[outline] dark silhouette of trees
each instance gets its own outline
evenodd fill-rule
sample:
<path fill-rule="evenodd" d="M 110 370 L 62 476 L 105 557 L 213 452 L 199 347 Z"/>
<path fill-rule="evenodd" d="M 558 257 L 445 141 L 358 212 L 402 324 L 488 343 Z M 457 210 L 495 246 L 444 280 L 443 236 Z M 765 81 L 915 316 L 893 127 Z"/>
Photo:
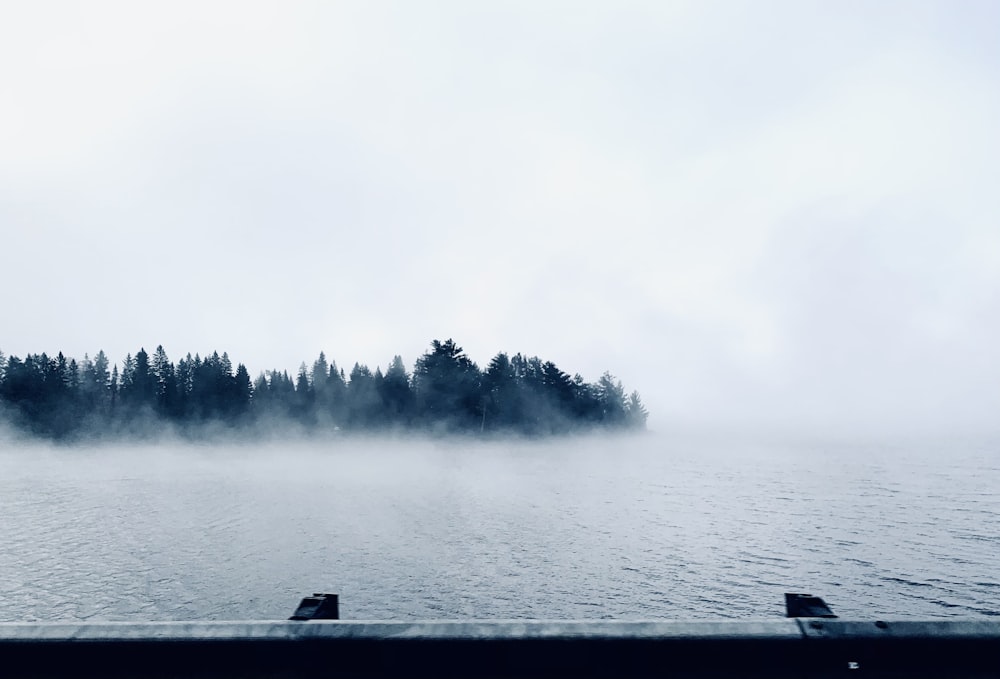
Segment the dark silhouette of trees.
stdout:
<path fill-rule="evenodd" d="M 330 368 L 327 362 L 324 352 L 320 352 L 319 356 L 313 364 L 310 376 L 314 397 L 317 417 L 329 416 L 331 409 Z"/>
<path fill-rule="evenodd" d="M 253 389 L 249 373 L 244 364 L 239 363 L 234 376 L 232 390 L 232 407 L 230 411 L 231 416 L 235 418 L 242 418 L 250 412 Z"/>
<path fill-rule="evenodd" d="M 261 374 L 255 382 L 251 397 L 252 412 L 257 419 L 276 419 L 293 417 L 295 409 L 295 386 L 286 371 L 271 370 Z"/>
<path fill-rule="evenodd" d="M 105 418 L 110 415 L 111 395 L 111 375 L 109 371 L 109 362 L 102 349 L 95 356 L 92 361 L 86 354 L 80 366 L 80 379 L 79 384 L 81 405 L 92 417 Z"/>
<path fill-rule="evenodd" d="M 179 360 L 174 371 L 174 380 L 177 392 L 177 416 L 182 419 L 189 418 L 194 414 L 194 407 L 192 393 L 194 388 L 195 370 L 195 361 L 189 352 L 185 357 Z"/>
<path fill-rule="evenodd" d="M 307 424 L 312 424 L 314 420 L 315 393 L 312 384 L 309 379 L 307 368 L 305 362 L 301 362 L 294 387 L 295 387 L 293 399 L 293 412 L 296 418 Z"/>
<path fill-rule="evenodd" d="M 250 402 L 249 376 L 244 366 L 242 377 L 233 373 L 232 364 L 226 352 L 220 357 L 217 351 L 203 360 L 196 354 L 191 364 L 190 391 L 187 396 L 187 406 L 184 410 L 193 418 L 204 421 L 215 420 L 230 423 L 249 410 Z"/>
<path fill-rule="evenodd" d="M 485 405 L 481 385 L 481 373 L 476 365 L 453 340 L 449 339 L 443 343 L 437 340 L 432 341 L 431 349 L 417 360 L 413 378 L 418 411 L 428 422 L 434 425 L 456 430 L 470 430 L 481 422 Z"/>
<path fill-rule="evenodd" d="M 483 383 L 484 391 L 484 416 L 482 421 L 483 427 L 492 431 L 511 429 L 521 420 L 523 413 L 521 391 L 516 370 L 506 353 L 500 352 L 491 360 L 484 375 Z"/>
<path fill-rule="evenodd" d="M 645 429 L 648 413 L 641 401 L 638 391 L 632 391 L 629 397 L 626 406 L 626 419 L 629 426 L 634 429 Z"/>
<path fill-rule="evenodd" d="M 168 359 L 163 347 L 159 345 L 154 354 L 152 361 L 152 371 L 155 405 L 156 412 L 161 415 L 176 419 L 181 414 L 181 394 L 178 387 L 175 367 Z"/>
<path fill-rule="evenodd" d="M 25 426 L 34 433 L 48 433 L 41 430 L 46 397 L 44 386 L 44 374 L 38 367 L 35 356 L 28 354 L 23 361 L 16 356 L 8 357 L 3 383 L 0 387 L 0 397 L 13 408 L 18 418 L 16 423 Z"/>
<path fill-rule="evenodd" d="M 28 354 L 23 361 L 14 355 L 8 358 L 5 368 L 3 381 L 0 385 L 0 398 L 14 410 L 15 424 L 20 424 L 32 433 L 55 438 L 63 438 L 79 425 L 82 412 L 74 400 L 74 388 L 80 389 L 70 373 L 70 365 L 61 352 L 56 358 L 50 358 L 43 353 L 38 355 Z"/>
<path fill-rule="evenodd" d="M 148 353 L 144 349 L 140 349 L 131 363 L 128 373 L 123 372 L 121 398 L 123 406 L 137 412 L 141 411 L 152 410 L 156 402 L 156 394 L 155 377 L 151 369 Z"/>
<path fill-rule="evenodd" d="M 376 377 L 367 366 L 355 364 L 349 376 L 346 393 L 346 426 L 353 429 L 363 429 L 378 426 L 382 408 L 378 385 L 382 378 L 381 373 Z"/>
<path fill-rule="evenodd" d="M 414 415 L 415 396 L 411 386 L 410 377 L 400 356 L 396 355 L 391 362 L 379 386 L 379 395 L 381 400 L 382 412 L 386 423 L 394 427 L 398 427 L 408 424 Z"/>
<path fill-rule="evenodd" d="M 327 383 L 327 387 L 329 395 L 329 414 L 332 422 L 337 426 L 345 426 L 347 415 L 347 381 L 343 370 L 338 368 L 335 361 L 331 361 L 329 368 Z"/>
<path fill-rule="evenodd" d="M 620 425 L 625 422 L 627 413 L 627 406 L 624 391 L 620 381 L 616 381 L 610 373 L 606 372 L 599 379 L 597 392 L 601 410 L 601 421 L 613 425 Z"/>
<path fill-rule="evenodd" d="M 56 439 L 140 431 L 167 424 L 179 431 L 197 432 L 208 423 L 241 428 L 292 421 L 308 429 L 366 431 L 388 428 L 477 433 L 549 435 L 596 428 L 644 429 L 648 414 L 637 392 L 626 395 L 620 381 L 605 372 L 596 383 L 588 383 L 578 374 L 571 377 L 552 362 L 517 354 L 498 353 L 482 371 L 452 339 L 432 342 L 428 351 L 418 358 L 410 375 L 400 355 L 394 356 L 384 372 L 356 362 L 348 377 L 322 352 L 309 369 L 303 362 L 293 380 L 286 371 L 269 370 L 252 380 L 244 364 L 234 367 L 227 353 L 187 354 L 174 365 L 161 345 L 150 355 L 143 349 L 126 356 L 120 368 L 111 364 L 103 350 L 78 362 L 63 355 L 29 354 L 22 358 L 0 354 L 0 416 L 31 433 Z"/>
<path fill-rule="evenodd" d="M 109 414 L 113 414 L 117 412 L 119 403 L 120 387 L 120 377 L 117 365 L 114 365 L 112 371 L 111 382 L 109 386 L 110 396 L 110 405 Z"/>

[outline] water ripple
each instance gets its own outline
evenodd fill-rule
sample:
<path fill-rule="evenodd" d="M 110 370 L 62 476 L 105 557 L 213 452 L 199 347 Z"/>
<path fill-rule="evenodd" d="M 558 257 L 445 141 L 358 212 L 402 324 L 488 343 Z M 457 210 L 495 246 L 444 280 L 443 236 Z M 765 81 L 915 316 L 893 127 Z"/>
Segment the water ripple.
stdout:
<path fill-rule="evenodd" d="M 290 449 L 283 451 L 156 449 L 46 452 L 24 449 L 0 454 L 0 620 L 126 620 L 284 618 L 304 592 L 341 591 L 344 616 L 352 618 L 700 618 L 781 615 L 783 591 L 815 591 L 845 617 L 909 616 L 914 617 L 995 616 L 1000 609 L 1000 588 L 995 561 L 1000 532 L 1000 467 L 993 451 L 920 449 L 890 451 L 862 447 L 816 450 L 793 447 L 686 446 L 651 437 L 615 447 L 613 459 L 588 443 L 548 447 L 529 444 L 458 446 L 425 444 Z"/>

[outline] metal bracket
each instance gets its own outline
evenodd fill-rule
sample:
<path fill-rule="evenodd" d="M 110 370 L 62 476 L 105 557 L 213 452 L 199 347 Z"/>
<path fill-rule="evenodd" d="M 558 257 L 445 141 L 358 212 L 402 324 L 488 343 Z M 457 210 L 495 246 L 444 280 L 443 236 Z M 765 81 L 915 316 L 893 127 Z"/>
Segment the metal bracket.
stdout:
<path fill-rule="evenodd" d="M 317 620 L 339 620 L 339 599 L 338 594 L 320 593 L 315 593 L 310 597 L 304 597 L 295 612 L 289 619 L 298 621 Z"/>
<path fill-rule="evenodd" d="M 821 598 L 809 594 L 789 593 L 785 593 L 786 618 L 836 618 L 838 617 Z"/>

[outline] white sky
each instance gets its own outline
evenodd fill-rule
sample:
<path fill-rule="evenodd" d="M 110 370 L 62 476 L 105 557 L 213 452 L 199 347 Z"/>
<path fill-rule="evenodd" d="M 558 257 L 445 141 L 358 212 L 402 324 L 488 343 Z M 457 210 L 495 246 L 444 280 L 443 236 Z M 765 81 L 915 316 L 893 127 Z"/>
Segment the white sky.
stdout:
<path fill-rule="evenodd" d="M 538 355 L 592 381 L 607 369 L 643 395 L 657 429 L 692 421 L 845 427 L 925 426 L 956 432 L 994 425 L 1000 405 L 1000 4 L 988 1 L 588 2 L 57 2 L 0 1 L 0 347 L 6 354 L 107 352 L 113 361 L 162 343 L 170 357 L 224 350 L 255 374 L 266 367 L 293 370 L 323 350 L 347 370 L 355 361 L 384 366 L 398 352 L 410 368 L 432 339 L 454 337 L 481 366 L 500 350 Z"/>

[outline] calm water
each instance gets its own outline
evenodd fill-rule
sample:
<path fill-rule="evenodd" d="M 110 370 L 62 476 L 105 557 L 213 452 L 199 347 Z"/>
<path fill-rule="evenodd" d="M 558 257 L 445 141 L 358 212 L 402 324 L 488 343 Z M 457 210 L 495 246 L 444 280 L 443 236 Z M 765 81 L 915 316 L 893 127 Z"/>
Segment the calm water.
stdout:
<path fill-rule="evenodd" d="M 172 446 L 52 451 L 7 445 L 0 455 L 0 620 L 130 620 L 286 618 L 301 596 L 318 590 L 340 592 L 343 618 L 724 618 L 781 616 L 785 590 L 821 594 L 842 617 L 906 617 L 979 616 L 1000 614 L 1000 446 L 964 443 L 869 445 L 740 442 L 648 436 L 637 439 L 566 441 L 555 444 L 328 443 L 248 448 Z"/>

